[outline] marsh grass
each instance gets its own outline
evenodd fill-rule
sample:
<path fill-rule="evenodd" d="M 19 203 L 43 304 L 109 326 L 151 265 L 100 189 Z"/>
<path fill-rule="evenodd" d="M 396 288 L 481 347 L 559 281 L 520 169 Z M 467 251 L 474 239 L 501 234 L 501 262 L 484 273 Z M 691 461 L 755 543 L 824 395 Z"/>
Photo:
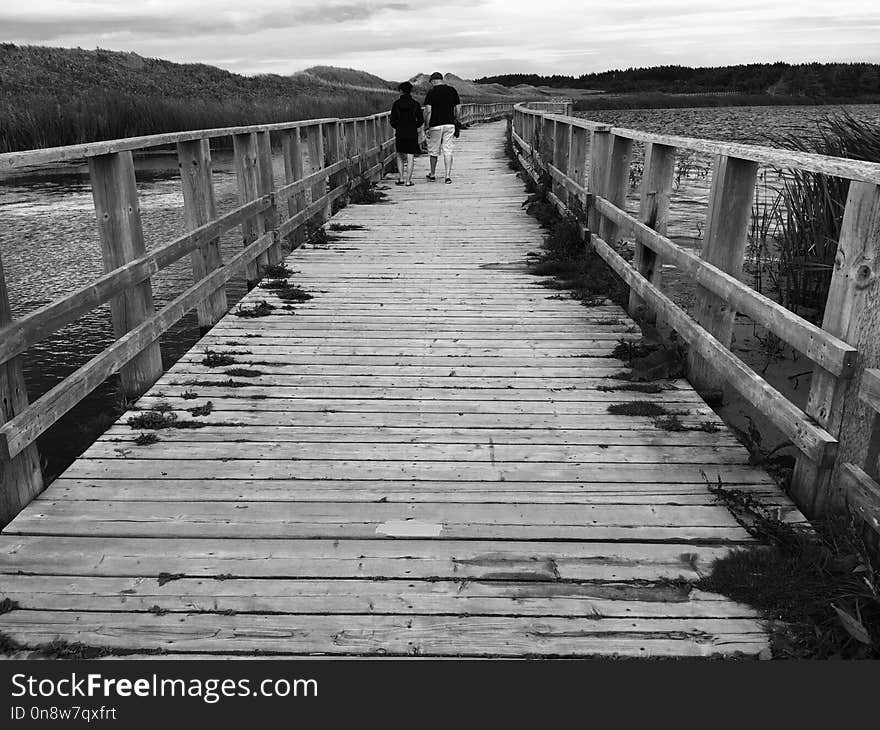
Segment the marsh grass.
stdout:
<path fill-rule="evenodd" d="M 343 88 L 351 82 L 312 78 L 305 75 L 282 76 L 278 75 L 243 76 L 202 64 L 181 64 L 100 49 L 93 51 L 0 44 L 0 67 L 4 96 L 0 111 L 0 152 L 66 145 L 94 141 L 189 130 L 283 122 L 317 118 L 363 116 L 386 110 L 395 94 L 392 90 Z"/>
<path fill-rule="evenodd" d="M 849 187 L 849 180 L 821 174 L 801 171 L 792 171 L 784 177 L 779 202 L 775 209 L 778 232 L 776 239 L 779 255 L 763 266 L 780 298 L 782 304 L 793 311 L 821 322 L 834 265 Z M 827 118 L 819 126 L 817 138 L 810 140 L 791 134 L 770 136 L 771 141 L 778 145 L 802 151 L 880 163 L 880 123 L 862 121 L 845 112 Z"/>
<path fill-rule="evenodd" d="M 776 508 L 763 505 L 744 492 L 719 485 L 709 487 L 718 501 L 725 505 L 740 525 L 765 545 L 761 548 L 735 551 L 713 563 L 711 571 L 695 584 L 697 589 L 721 594 L 759 609 L 770 623 L 774 657 L 781 658 L 880 659 L 880 567 L 863 540 L 855 523 L 846 517 L 814 524 L 815 532 L 783 521 Z"/>

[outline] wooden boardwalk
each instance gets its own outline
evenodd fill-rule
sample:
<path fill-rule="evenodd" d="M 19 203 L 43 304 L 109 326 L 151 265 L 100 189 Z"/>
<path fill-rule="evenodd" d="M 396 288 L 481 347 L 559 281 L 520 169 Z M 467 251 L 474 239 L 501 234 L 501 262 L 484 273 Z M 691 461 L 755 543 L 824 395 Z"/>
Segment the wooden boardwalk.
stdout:
<path fill-rule="evenodd" d="M 288 258 L 294 281 L 315 297 L 288 310 L 268 289 L 254 289 L 244 304 L 265 300 L 277 307 L 262 319 L 228 315 L 137 403 L 139 413 L 167 403 L 180 422 L 198 421 L 203 428 L 162 429 L 159 443 L 137 446 L 128 413 L 8 526 L 0 539 L 0 593 L 21 607 L 0 617 L 0 631 L 31 647 L 60 638 L 137 654 L 162 651 L 175 656 L 253 654 L 552 656 L 757 654 L 768 647 L 765 629 L 751 609 L 673 581 L 697 578 L 717 558 L 751 539 L 709 492 L 706 481 L 749 489 L 794 515 L 794 509 L 684 380 L 648 399 L 678 414 L 686 425 L 716 424 L 720 431 L 661 431 L 650 417 L 610 415 L 608 405 L 647 397 L 615 388 L 623 364 L 610 354 L 620 338 L 638 338 L 638 329 L 618 306 L 587 308 L 557 295 L 524 270 L 525 255 L 541 246 L 542 230 L 521 209 L 524 188 L 503 159 L 503 122 L 467 129 L 458 144 L 454 185 L 425 182 L 426 157 L 419 160 L 415 188 L 389 186 L 389 203 L 347 207 L 331 221 L 359 228 L 338 232 L 326 247 L 303 247 Z M 211 369 L 202 363 L 207 350 L 232 354 L 236 363 Z M 211 402 L 207 416 L 187 412 Z"/>

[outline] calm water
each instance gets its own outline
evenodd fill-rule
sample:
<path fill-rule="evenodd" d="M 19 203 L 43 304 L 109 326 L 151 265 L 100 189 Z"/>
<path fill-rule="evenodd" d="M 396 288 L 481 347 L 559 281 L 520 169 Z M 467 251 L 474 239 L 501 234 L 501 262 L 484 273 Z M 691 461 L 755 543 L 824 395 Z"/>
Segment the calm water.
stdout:
<path fill-rule="evenodd" d="M 14 315 L 20 316 L 93 280 L 104 272 L 86 169 L 74 167 L 0 182 L 0 248 Z M 768 132 L 814 136 L 819 121 L 836 110 L 831 107 L 733 107 L 697 109 L 596 111 L 583 115 L 620 126 L 690 136 L 766 144 Z M 114 340 L 107 306 L 97 309 L 29 351 L 23 361 L 31 400 L 42 394 Z M 182 196 L 174 158 L 154 155 L 138 162 L 138 185 L 143 223 L 148 249 L 183 233 Z M 40 441 L 48 473 L 56 473 L 89 444 L 112 417 L 116 383 L 107 383 Z M 708 185 L 708 159 L 682 159 L 672 209 L 671 235 L 683 241 L 699 241 Z M 185 259 L 154 277 L 153 288 L 157 308 L 191 284 L 190 260 Z M 192 314 L 161 339 L 164 363 L 168 367 L 197 340 L 197 326 Z M 215 191 L 220 214 L 237 206 L 230 154 L 215 153 L 214 166 Z M 864 119 L 880 120 L 880 105 L 845 106 L 847 112 Z M 237 231 L 222 238 L 225 260 L 242 246 Z M 229 285 L 230 301 L 235 302 L 245 291 L 240 280 Z M 635 211 L 638 198 L 633 190 L 626 206 Z M 280 160 L 275 159 L 276 182 L 280 177 Z M 638 166 L 641 152 L 637 148 L 634 165 Z"/>

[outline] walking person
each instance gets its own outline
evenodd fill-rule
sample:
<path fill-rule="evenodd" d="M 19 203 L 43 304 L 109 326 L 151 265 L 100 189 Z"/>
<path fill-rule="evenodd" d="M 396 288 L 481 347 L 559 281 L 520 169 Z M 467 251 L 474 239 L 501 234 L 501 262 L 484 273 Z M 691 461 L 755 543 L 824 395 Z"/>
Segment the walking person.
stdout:
<path fill-rule="evenodd" d="M 395 185 L 413 186 L 412 180 L 414 161 L 414 155 L 420 152 L 418 134 L 420 127 L 425 123 L 421 105 L 412 98 L 411 94 L 413 87 L 409 81 L 403 81 L 398 88 L 402 95 L 391 105 L 390 124 L 395 130 L 395 139 L 396 161 L 398 172 L 398 180 Z"/>
<path fill-rule="evenodd" d="M 452 183 L 453 155 L 453 141 L 459 114 L 460 98 L 455 88 L 444 83 L 442 74 L 435 72 L 429 78 L 432 87 L 428 92 L 425 99 L 425 125 L 430 163 L 430 172 L 426 178 L 431 181 L 436 179 L 435 175 L 438 158 L 442 153 L 445 167 L 445 183 Z"/>

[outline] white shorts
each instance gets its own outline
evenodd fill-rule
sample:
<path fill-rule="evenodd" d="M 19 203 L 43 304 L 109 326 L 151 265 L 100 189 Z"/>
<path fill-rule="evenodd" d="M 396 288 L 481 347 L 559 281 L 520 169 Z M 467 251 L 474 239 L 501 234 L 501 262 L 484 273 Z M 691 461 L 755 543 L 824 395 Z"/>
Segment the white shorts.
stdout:
<path fill-rule="evenodd" d="M 452 124 L 447 124 L 427 128 L 426 135 L 429 156 L 437 157 L 442 154 L 445 156 L 451 156 L 453 151 L 455 126 Z"/>

